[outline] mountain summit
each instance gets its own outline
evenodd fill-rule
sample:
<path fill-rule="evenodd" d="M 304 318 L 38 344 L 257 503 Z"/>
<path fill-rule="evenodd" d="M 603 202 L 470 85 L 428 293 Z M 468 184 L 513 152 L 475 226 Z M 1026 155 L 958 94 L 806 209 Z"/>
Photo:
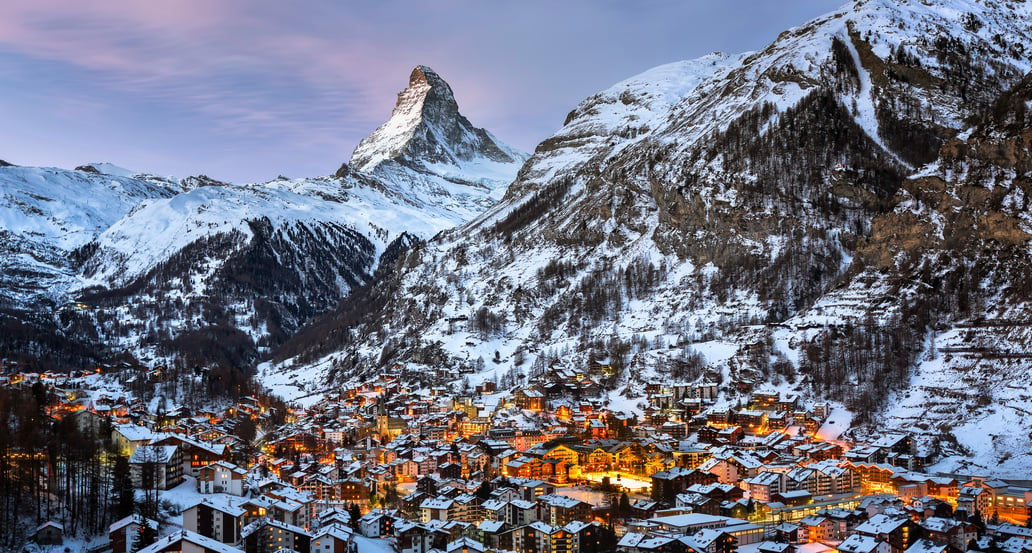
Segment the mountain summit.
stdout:
<path fill-rule="evenodd" d="M 486 161 L 505 164 L 521 163 L 526 156 L 498 140 L 484 129 L 475 127 L 460 113 L 451 87 L 431 68 L 421 65 L 412 70 L 407 89 L 399 93 L 391 118 L 358 144 L 351 157 L 350 166 L 359 171 L 370 172 L 388 160 L 426 170 L 432 165 L 463 166 L 471 162 Z"/>

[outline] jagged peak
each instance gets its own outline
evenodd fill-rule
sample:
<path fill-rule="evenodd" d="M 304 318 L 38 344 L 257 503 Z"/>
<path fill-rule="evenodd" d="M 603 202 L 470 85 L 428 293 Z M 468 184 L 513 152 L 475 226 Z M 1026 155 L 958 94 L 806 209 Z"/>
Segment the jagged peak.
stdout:
<path fill-rule="evenodd" d="M 484 129 L 476 128 L 460 112 L 453 92 L 449 84 L 428 66 L 418 65 L 410 73 L 408 86 L 400 92 L 390 119 L 361 141 L 353 152 L 350 162 L 351 168 L 368 173 L 388 159 L 422 167 L 433 165 L 459 165 L 463 162 L 480 159 L 503 163 L 521 162 L 527 156 L 496 139 Z"/>

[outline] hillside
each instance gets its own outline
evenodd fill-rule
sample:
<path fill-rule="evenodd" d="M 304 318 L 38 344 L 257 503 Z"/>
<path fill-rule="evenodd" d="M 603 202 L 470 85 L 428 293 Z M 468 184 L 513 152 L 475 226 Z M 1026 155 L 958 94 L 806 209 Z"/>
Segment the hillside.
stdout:
<path fill-rule="evenodd" d="M 878 286 L 857 290 L 879 241 L 879 222 L 898 211 L 899 198 L 950 144 L 1032 68 L 1025 53 L 1032 45 L 1026 4 L 885 2 L 859 2 L 784 33 L 763 51 L 736 56 L 716 55 L 651 70 L 586 99 L 570 113 L 562 130 L 542 142 L 499 204 L 469 224 L 441 236 L 409 255 L 402 267 L 361 302 L 343 306 L 303 343 L 295 342 L 262 371 L 274 383 L 315 389 L 382 370 L 398 370 L 416 384 L 458 383 L 457 370 L 470 385 L 491 378 L 506 387 L 542 376 L 548 368 L 606 366 L 614 372 L 599 376 L 609 400 L 630 410 L 641 409 L 646 381 L 685 382 L 714 379 L 726 385 L 720 401 L 733 405 L 744 391 L 763 384 L 800 392 L 811 401 L 828 398 L 850 406 L 858 424 L 875 421 L 890 391 L 905 389 L 943 314 L 902 300 L 895 289 Z M 866 325 L 837 325 L 828 306 L 841 304 Z M 894 302 L 895 318 L 867 314 L 879 300 Z M 862 376 L 855 387 L 839 377 L 849 369 Z M 829 353 L 856 350 L 868 352 L 852 357 Z"/>

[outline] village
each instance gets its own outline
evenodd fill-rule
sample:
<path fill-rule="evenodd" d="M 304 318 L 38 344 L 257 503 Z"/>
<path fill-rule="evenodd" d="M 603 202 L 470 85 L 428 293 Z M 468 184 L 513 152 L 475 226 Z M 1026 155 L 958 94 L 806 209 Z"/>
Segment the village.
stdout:
<path fill-rule="evenodd" d="M 689 385 L 647 384 L 643 414 L 630 414 L 599 398 L 591 378 L 559 368 L 530 384 L 502 391 L 490 380 L 474 387 L 436 387 L 416 393 L 390 374 L 332 392 L 304 410 L 249 395 L 220 412 L 189 412 L 162 399 L 144 403 L 128 394 L 90 388 L 99 375 L 17 374 L 0 378 L 0 386 L 45 388 L 53 399 L 49 416 L 74 419 L 77 426 L 94 434 L 110 433 L 110 440 L 127 458 L 136 496 L 154 499 L 162 508 L 132 514 L 110 525 L 107 534 L 81 543 L 83 552 L 334 553 L 377 551 L 401 553 L 462 552 L 568 553 L 618 551 L 629 553 L 825 553 L 954 553 L 967 550 L 1032 553 L 1032 530 L 1028 526 L 1032 490 L 984 475 L 935 475 L 922 472 L 935 453 L 919 449 L 914 434 L 887 435 L 858 445 L 826 434 L 833 406 L 823 402 L 804 406 L 796 396 L 772 390 L 754 389 L 740 407 L 716 407 L 719 385 L 708 381 Z M 42 521 L 31 537 L 30 549 L 59 551 L 70 537 L 59 520 Z M 6 450 L 10 463 L 33 462 L 32 456 Z"/>

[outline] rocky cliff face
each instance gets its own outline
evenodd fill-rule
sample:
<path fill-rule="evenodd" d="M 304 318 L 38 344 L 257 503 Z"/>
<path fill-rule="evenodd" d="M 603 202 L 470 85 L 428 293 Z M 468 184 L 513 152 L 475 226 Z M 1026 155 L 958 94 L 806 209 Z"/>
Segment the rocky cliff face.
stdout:
<path fill-rule="evenodd" d="M 499 141 L 482 128 L 476 128 L 459 111 L 457 102 L 450 86 L 435 72 L 427 66 L 417 66 L 410 75 L 408 87 L 398 94 L 398 100 L 389 120 L 360 142 L 353 153 L 349 165 L 358 171 L 371 172 L 385 162 L 396 162 L 415 169 L 434 171 L 433 166 L 461 167 L 465 164 L 487 161 L 502 164 L 520 164 L 526 156 Z"/>
<path fill-rule="evenodd" d="M 893 210 L 873 220 L 871 235 L 861 243 L 848 280 L 813 307 L 788 322 L 791 333 L 824 347 L 848 340 L 844 334 L 872 333 L 895 322 L 905 327 L 919 329 L 918 348 L 896 386 L 881 389 L 891 398 L 870 422 L 872 428 L 918 429 L 926 436 L 926 449 L 939 451 L 943 459 L 935 468 L 946 471 L 1027 474 L 1032 465 L 1028 452 L 1032 445 L 1026 416 L 1032 403 L 1032 358 L 1026 348 L 1032 336 L 1032 287 L 1027 276 L 1032 268 L 1032 218 L 1027 198 L 1032 191 L 1032 158 L 1029 153 L 1032 125 L 1027 109 L 1032 101 L 1032 77 L 1027 77 L 988 108 L 979 123 L 944 145 L 937 160 L 906 180 L 893 200 Z M 847 387 L 882 377 L 884 373 L 869 373 L 854 365 L 839 375 Z M 820 317 L 827 329 L 819 332 L 800 330 Z M 815 354 L 816 365 L 828 363 Z M 853 397 L 860 403 L 874 398 Z"/>

